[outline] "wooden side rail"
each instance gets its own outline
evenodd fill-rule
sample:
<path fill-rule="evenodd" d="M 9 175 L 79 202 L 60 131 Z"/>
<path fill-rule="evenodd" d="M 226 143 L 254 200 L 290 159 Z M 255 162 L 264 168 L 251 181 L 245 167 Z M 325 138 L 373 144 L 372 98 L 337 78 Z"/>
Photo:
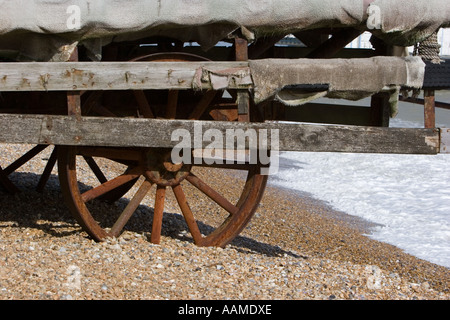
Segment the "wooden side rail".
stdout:
<path fill-rule="evenodd" d="M 193 148 L 207 148 L 211 143 L 211 138 L 205 138 L 208 130 L 223 139 L 223 146 L 226 146 L 227 136 L 235 134 L 238 138 L 254 135 L 259 139 L 263 133 L 267 139 L 268 148 L 287 151 L 336 152 L 372 153 L 427 154 L 435 154 L 441 152 L 441 131 L 449 135 L 448 130 L 417 128 L 398 128 L 325 125 L 275 122 L 255 123 L 220 121 L 172 120 L 133 118 L 83 117 L 79 119 L 69 116 L 25 115 L 0 114 L 0 127 L 9 129 L 0 131 L 0 143 L 20 143 L 88 146 L 143 147 L 160 147 L 171 148 L 177 146 L 181 139 L 172 139 L 172 135 L 176 129 L 189 136 L 192 143 Z"/>

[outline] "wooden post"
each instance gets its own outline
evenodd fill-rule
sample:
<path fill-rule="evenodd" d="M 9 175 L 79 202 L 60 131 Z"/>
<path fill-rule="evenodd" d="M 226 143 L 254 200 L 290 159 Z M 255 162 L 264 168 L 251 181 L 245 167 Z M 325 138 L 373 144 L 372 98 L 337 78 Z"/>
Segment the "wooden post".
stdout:
<path fill-rule="evenodd" d="M 68 115 L 71 116 L 75 117 L 77 120 L 81 120 L 81 92 L 79 91 L 68 91 L 67 94 L 67 99 Z M 75 48 L 70 58 L 69 59 L 70 62 L 74 62 L 78 61 L 78 48 Z"/>
<path fill-rule="evenodd" d="M 389 94 L 385 93 L 376 93 L 371 98 L 371 104 L 370 117 L 369 124 L 372 126 L 389 127 Z"/>
<path fill-rule="evenodd" d="M 80 91 L 68 91 L 67 93 L 67 97 L 68 115 L 71 116 L 75 117 L 77 120 L 81 120 L 81 106 Z"/>
<path fill-rule="evenodd" d="M 247 40 L 236 36 L 235 39 L 235 60 L 238 61 L 247 61 L 248 59 L 248 42 Z"/>
<path fill-rule="evenodd" d="M 424 92 L 424 127 L 427 128 L 435 128 L 435 91 L 432 89 L 425 89 Z"/>
<path fill-rule="evenodd" d="M 250 99 L 248 90 L 238 90 L 237 98 L 238 110 L 238 121 L 250 122 L 249 110 Z M 248 61 L 248 41 L 236 35 L 235 40 L 235 53 L 236 61 Z"/>
<path fill-rule="evenodd" d="M 246 90 L 239 90 L 238 93 L 237 97 L 238 111 L 238 121 L 242 121 L 247 122 L 250 120 L 249 115 L 249 103 L 250 105 L 249 96 L 249 92 Z"/>

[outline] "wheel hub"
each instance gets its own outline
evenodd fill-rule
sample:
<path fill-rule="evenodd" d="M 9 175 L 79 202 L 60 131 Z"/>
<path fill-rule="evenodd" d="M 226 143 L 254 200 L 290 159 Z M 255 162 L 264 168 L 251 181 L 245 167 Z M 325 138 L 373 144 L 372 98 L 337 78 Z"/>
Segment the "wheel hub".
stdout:
<path fill-rule="evenodd" d="M 192 166 L 187 164 L 181 163 L 173 163 L 171 160 L 171 149 L 150 149 L 145 153 L 145 157 L 146 177 L 152 182 L 158 185 L 163 186 L 174 186 L 178 184 L 188 176 L 190 172 Z"/>

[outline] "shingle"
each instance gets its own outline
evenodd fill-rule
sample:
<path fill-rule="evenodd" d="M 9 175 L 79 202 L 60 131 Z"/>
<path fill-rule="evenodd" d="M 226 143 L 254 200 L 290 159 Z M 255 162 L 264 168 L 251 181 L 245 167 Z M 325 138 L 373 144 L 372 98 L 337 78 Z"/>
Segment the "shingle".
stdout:
<path fill-rule="evenodd" d="M 423 88 L 444 89 L 450 89 L 450 59 L 442 59 L 445 61 L 439 64 L 434 64 L 428 61 L 425 62 L 426 65 L 425 70 L 425 74 Z"/>

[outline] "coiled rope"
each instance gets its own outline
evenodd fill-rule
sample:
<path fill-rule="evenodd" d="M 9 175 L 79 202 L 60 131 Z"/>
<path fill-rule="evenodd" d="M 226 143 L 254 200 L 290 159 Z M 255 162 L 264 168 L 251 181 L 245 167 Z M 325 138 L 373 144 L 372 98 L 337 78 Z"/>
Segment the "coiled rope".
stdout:
<path fill-rule="evenodd" d="M 437 37 L 438 31 L 436 31 L 426 39 L 419 43 L 415 45 L 414 50 L 414 55 L 418 55 L 424 60 L 426 60 L 439 65 L 442 61 L 439 56 L 440 50 L 440 45 Z"/>

